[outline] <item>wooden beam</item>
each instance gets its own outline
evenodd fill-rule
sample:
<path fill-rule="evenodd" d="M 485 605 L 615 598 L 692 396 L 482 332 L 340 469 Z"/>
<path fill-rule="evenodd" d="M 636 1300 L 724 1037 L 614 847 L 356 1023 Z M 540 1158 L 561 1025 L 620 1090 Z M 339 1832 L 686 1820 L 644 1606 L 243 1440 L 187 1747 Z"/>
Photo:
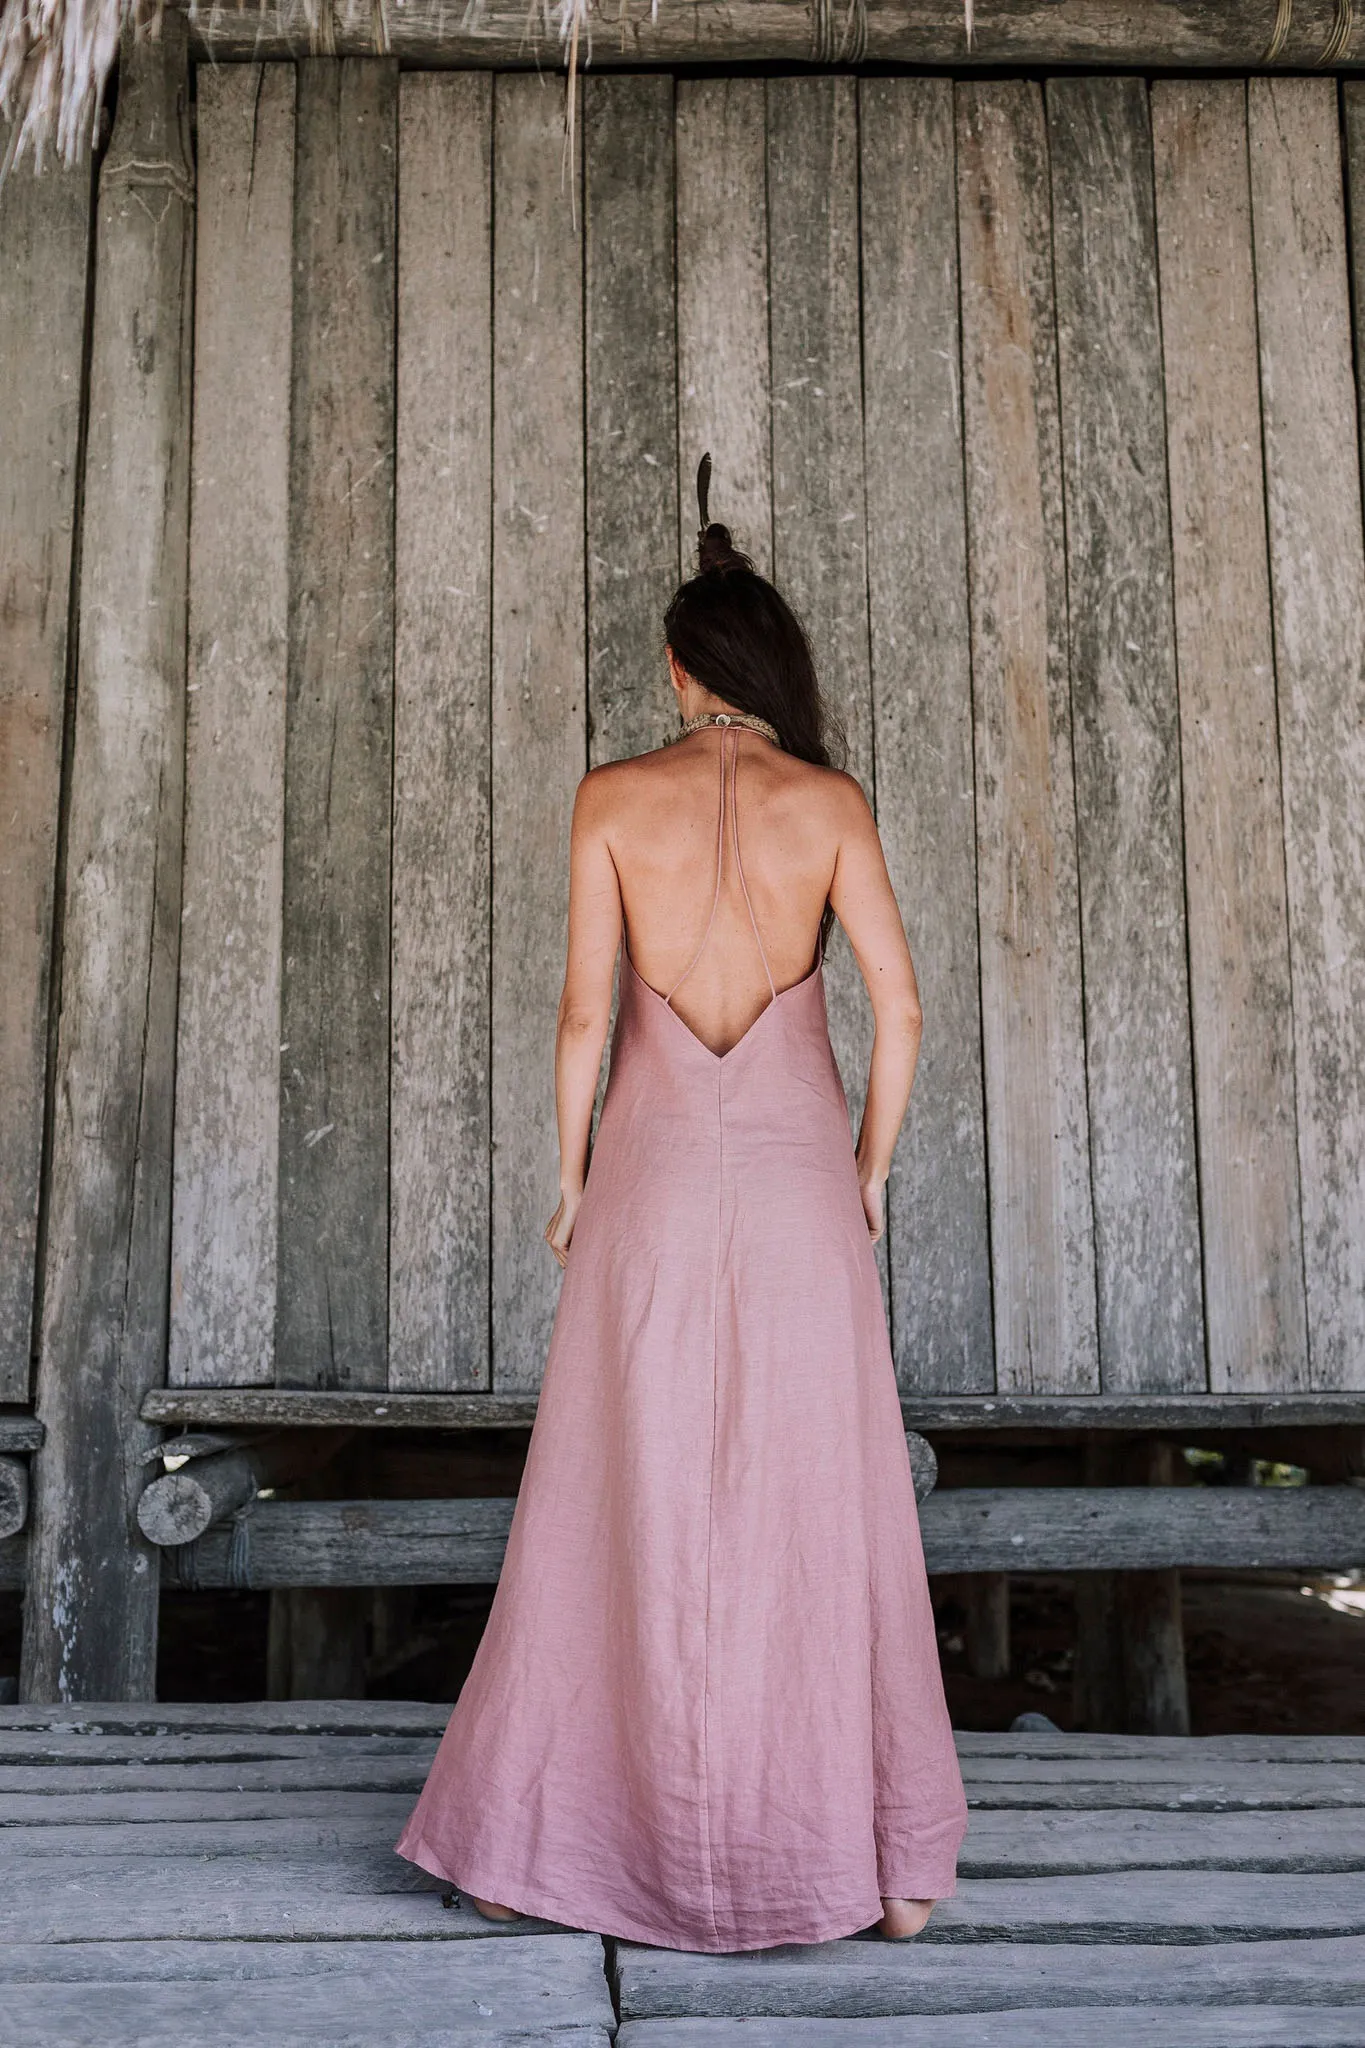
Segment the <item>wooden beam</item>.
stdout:
<path fill-rule="evenodd" d="M 284 807 L 295 90 L 292 68 L 206 68 L 198 81 L 193 445 L 183 908 L 178 1023 L 169 1379 L 175 1383 L 270 1384 L 274 1377 L 280 1057 L 281 890 Z"/>
<path fill-rule="evenodd" d="M 563 164 L 562 104 L 536 77 L 499 77 L 494 90 L 493 588 L 492 671 L 492 1276 L 493 1384 L 501 1391 L 525 1391 L 539 1384 L 558 1299 L 561 1273 L 542 1236 L 555 1205 L 558 1176 L 553 1060 L 555 1014 L 564 976 L 569 830 L 576 787 L 588 764 L 584 632 L 584 448 L 582 314 L 581 123 L 572 162 Z"/>
<path fill-rule="evenodd" d="M 184 744 L 193 174 L 188 128 L 188 69 L 184 18 L 168 16 L 160 41 L 124 39 L 116 123 L 100 180 L 81 571 L 78 679 L 68 836 L 65 936 L 38 1411 L 48 1434 L 37 1462 L 21 1679 L 25 1698 L 151 1697 L 155 1678 L 158 1554 L 137 1532 L 133 1514 L 154 1432 L 138 1420 L 141 1396 L 165 1376 L 175 1018 L 179 942 Z"/>
<path fill-rule="evenodd" d="M 1355 1427 L 1365 1421 L 1365 1394 L 1339 1394 L 1144 1396 L 901 1396 L 905 1426 L 925 1431 L 1174 1431 Z M 368 1394 L 356 1392 L 242 1388 L 152 1389 L 142 1404 L 142 1419 L 171 1427 L 327 1427 L 477 1429 L 530 1427 L 538 1408 L 535 1394 Z M 0 1446 L 20 1449 L 34 1447 L 25 1434 Z"/>
<path fill-rule="evenodd" d="M 16 1415 L 0 1415 L 0 1453 L 15 1453 L 33 1451 L 41 1449 L 44 1437 L 43 1425 L 34 1417 L 20 1414 Z"/>
<path fill-rule="evenodd" d="M 28 1399 L 33 1338 L 35 1263 L 48 1053 L 60 777 L 69 653 L 72 545 L 76 519 L 92 205 L 91 162 L 85 151 L 76 167 L 33 176 L 25 165 L 0 188 L 0 356 L 8 390 L 23 397 L 0 411 L 0 945 L 4 981 L 0 986 L 0 1399 Z"/>
<path fill-rule="evenodd" d="M 396 591 L 388 1384 L 413 1392 L 489 1385 L 490 761 L 488 722 L 491 603 L 491 78 L 411 74 L 400 81 L 397 380 Z"/>
<path fill-rule="evenodd" d="M 0 1455 L 0 1537 L 8 1538 L 23 1529 L 27 1520 L 29 1499 L 29 1465 L 24 1459 Z"/>
<path fill-rule="evenodd" d="M 979 0 L 972 46 L 967 46 L 961 0 L 867 0 L 866 61 L 1001 69 L 1054 64 L 1126 69 L 1203 68 L 1245 71 L 1263 64 L 1275 25 L 1276 0 L 1152 0 L 1125 8 L 1094 0 Z M 827 62 L 833 54 L 822 40 L 817 10 L 790 0 L 674 0 L 631 0 L 626 12 L 604 9 L 595 17 L 592 69 L 670 64 L 727 65 L 750 61 Z M 411 0 L 386 15 L 387 47 L 407 64 L 540 69 L 563 61 L 555 34 L 529 35 L 523 0 L 488 0 L 475 16 L 432 0 Z M 302 56 L 312 47 L 302 10 L 285 0 L 270 5 L 200 10 L 195 19 L 195 53 L 216 59 Z M 1337 21 L 1334 0 L 1297 0 L 1279 63 L 1288 69 L 1317 64 Z M 327 48 L 343 55 L 368 55 L 377 47 L 368 10 L 336 10 L 327 25 Z M 1362 54 L 1355 38 L 1337 68 L 1358 69 Z"/>
<path fill-rule="evenodd" d="M 1082 1392 L 1100 1384 L 1081 981 L 1081 946 L 1067 629 L 1066 575 L 1047 141 L 1041 89 L 1031 81 L 960 84 L 956 92 L 962 310 L 962 354 L 976 755 L 978 903 L 997 1385 L 1005 1390 Z"/>
<path fill-rule="evenodd" d="M 1122 1487 L 965 1489 L 936 1492 L 919 1506 L 927 1568 L 931 1573 L 1163 1571 L 1181 1566 L 1350 1569 L 1365 1552 L 1365 1493 L 1349 1485 L 1260 1490 Z M 162 1558 L 166 1582 L 209 1587 L 367 1586 L 497 1582 L 515 1503 L 510 1499 L 256 1501 L 233 1539 L 225 1528 L 211 1529 L 194 1545 L 188 1566 L 178 1552 Z M 0 1545 L 0 1572 L 21 1556 L 21 1537 Z"/>
<path fill-rule="evenodd" d="M 908 933 L 925 1014 L 925 1029 L 909 1111 L 891 1167 L 887 1230 L 893 1348 L 901 1387 L 985 1393 L 994 1385 L 989 1231 L 987 1214 L 962 421 L 953 85 L 947 78 L 865 78 L 859 87 L 864 423 L 870 642 L 879 832 Z"/>
<path fill-rule="evenodd" d="M 1180 806 L 1179 737 L 1152 155 L 1147 85 L 1138 77 L 1049 79 L 1047 94 L 1066 513 L 1067 590 L 1084 974 L 1086 1074 L 1095 1229 L 1101 1385 L 1107 1390 L 1196 1390 L 1206 1384 Z"/>
<path fill-rule="evenodd" d="M 1208 80 L 1157 83 L 1151 95 L 1178 661 L 1188 934 L 1209 1384 L 1217 1391 L 1305 1387 L 1309 1384 L 1295 1120 L 1290 972 L 1257 356 L 1255 290 L 1244 84 Z"/>
<path fill-rule="evenodd" d="M 389 1116 L 390 878 L 393 708 L 393 532 L 397 66 L 318 59 L 299 67 L 294 222 L 289 671 L 286 742 L 276 1378 L 288 1384 L 382 1388 L 387 1381 Z"/>

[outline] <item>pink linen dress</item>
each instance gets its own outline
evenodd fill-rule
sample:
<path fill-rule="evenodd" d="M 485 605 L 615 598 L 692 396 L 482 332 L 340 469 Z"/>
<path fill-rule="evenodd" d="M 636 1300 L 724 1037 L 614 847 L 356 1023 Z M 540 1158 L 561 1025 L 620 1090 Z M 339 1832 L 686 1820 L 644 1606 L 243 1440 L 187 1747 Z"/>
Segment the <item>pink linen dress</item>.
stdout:
<path fill-rule="evenodd" d="M 773 998 L 741 1040 L 718 1056 L 636 971 L 625 945 L 607 1091 L 560 1295 L 527 1462 L 491 1616 L 422 1793 L 395 1847 L 401 1855 L 477 1896 L 579 1928 L 675 1948 L 727 1951 L 845 1937 L 879 1919 L 882 1897 L 941 1898 L 952 1893 L 967 1811 L 943 1692 L 911 1474 L 876 1264 L 863 1212 L 844 1092 L 828 1034 L 822 963 Z M 722 728 L 716 899 L 726 830 L 726 730 Z M 732 775 L 729 806 L 738 876 L 738 827 Z"/>

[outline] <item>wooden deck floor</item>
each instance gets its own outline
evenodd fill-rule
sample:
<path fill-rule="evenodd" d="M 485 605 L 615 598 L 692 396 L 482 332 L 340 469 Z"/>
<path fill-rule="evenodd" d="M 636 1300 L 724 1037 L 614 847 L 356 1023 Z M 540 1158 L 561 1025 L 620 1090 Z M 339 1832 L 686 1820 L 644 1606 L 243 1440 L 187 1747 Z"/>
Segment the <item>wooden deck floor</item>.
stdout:
<path fill-rule="evenodd" d="M 866 1940 L 712 1958 L 618 1942 L 543 1924 L 499 1934 L 390 1851 L 422 1780 L 448 1710 L 418 1704 L 328 1703 L 0 1709 L 0 2036 L 8 2048 L 265 2048 L 467 2048 L 542 2043 L 583 2048 L 941 2048 L 1089 2048 L 1128 2040 L 1152 2048 L 1312 2048 L 1365 2042 L 1365 1738 L 1154 1739 L 964 1734 L 958 1739 L 974 1813 L 957 1897 L 938 1906 L 925 1938 L 900 1946 Z"/>

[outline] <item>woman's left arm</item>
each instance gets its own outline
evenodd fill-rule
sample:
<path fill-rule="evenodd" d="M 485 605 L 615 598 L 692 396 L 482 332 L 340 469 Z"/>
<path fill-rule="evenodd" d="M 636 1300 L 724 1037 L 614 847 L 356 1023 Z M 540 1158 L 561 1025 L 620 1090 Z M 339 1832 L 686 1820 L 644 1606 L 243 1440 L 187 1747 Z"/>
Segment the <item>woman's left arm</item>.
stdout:
<path fill-rule="evenodd" d="M 608 767 L 585 774 L 576 791 L 571 831 L 567 965 L 557 1018 L 555 1076 L 560 1162 L 560 1203 L 544 1234 L 559 1264 L 564 1266 L 587 1175 L 592 1112 L 610 1015 L 613 973 L 622 931 L 622 910 L 619 884 L 606 833 Z"/>

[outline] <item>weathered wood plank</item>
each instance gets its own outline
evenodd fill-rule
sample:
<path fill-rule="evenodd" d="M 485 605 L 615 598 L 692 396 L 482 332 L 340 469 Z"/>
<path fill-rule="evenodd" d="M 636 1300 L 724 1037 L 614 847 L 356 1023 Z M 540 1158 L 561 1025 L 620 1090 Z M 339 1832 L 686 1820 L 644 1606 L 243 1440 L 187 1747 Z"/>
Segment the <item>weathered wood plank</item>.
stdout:
<path fill-rule="evenodd" d="M 1350 1568 L 1365 1551 L 1365 1495 L 1350 1486 L 1239 1490 L 1212 1494 L 1201 1488 L 965 1488 L 936 1492 L 918 1508 L 929 1572 L 1156 1570 L 1187 1566 Z M 493 1583 L 498 1577 L 514 1505 L 511 1500 L 258 1501 L 237 1529 L 245 1548 L 235 1567 L 253 1587 L 461 1583 Z M 207 1587 L 231 1585 L 228 1529 L 216 1526 L 194 1544 L 189 1582 Z M 179 1554 L 167 1552 L 161 1568 L 176 1581 L 188 1570 Z"/>
<path fill-rule="evenodd" d="M 71 620 L 73 534 L 76 518 L 92 204 L 91 164 L 87 152 L 76 168 L 11 176 L 0 191 L 0 263 L 6 282 L 0 301 L 0 353 L 10 391 L 24 395 L 0 414 L 0 813 L 5 822 L 0 851 L 0 1105 L 0 1400 L 27 1400 L 34 1329 L 36 1240 L 47 1068 L 60 779 Z"/>
<path fill-rule="evenodd" d="M 1154 2011 L 1148 2005 L 1106 2009 L 1102 2016 L 1090 2005 L 1072 2010 L 1050 2009 L 1040 2014 L 1002 2011 L 951 2017 L 836 2020 L 801 2017 L 776 2021 L 690 2019 L 628 2022 L 615 2036 L 620 2048 L 788 2048 L 910 2048 L 1040 2048 L 1092 2048 L 1098 2031 L 1138 2039 L 1154 2048 L 1332 2048 L 1351 2048 L 1360 2040 L 1360 2008 L 1261 2008 L 1225 2005 L 1215 2012 L 1188 2009 Z"/>
<path fill-rule="evenodd" d="M 1080 942 L 1066 630 L 1067 624 L 1046 137 L 1040 89 L 1029 82 L 958 86 L 957 152 L 960 230 L 983 1029 L 998 1386 L 1032 1391 L 1091 1388 L 1098 1384 L 1095 1280 L 1082 1031 Z"/>
<path fill-rule="evenodd" d="M 400 85 L 393 874 L 388 1384 L 420 1391 L 488 1386 L 490 1229 L 489 1076 L 490 805 L 491 447 L 492 82 L 486 78 L 432 73 L 405 76 Z"/>
<path fill-rule="evenodd" d="M 1365 1385 L 1365 563 L 1337 89 L 1329 80 L 1255 80 L 1249 82 L 1249 151 L 1284 822 L 1293 1006 L 1294 1065 L 1311 1384 L 1324 1388 Z"/>
<path fill-rule="evenodd" d="M 1179 683 L 1187 901 L 1209 1377 L 1213 1389 L 1306 1387 L 1308 1379 L 1293 1087 L 1289 969 L 1263 478 L 1244 86 L 1206 82 L 1156 82 L 1151 94 L 1160 268 Z"/>
<path fill-rule="evenodd" d="M 584 85 L 586 473 L 589 758 L 594 765 L 640 753 L 657 746 L 676 721 L 662 654 L 661 621 L 678 574 L 677 351 L 674 231 L 674 87 L 671 77 L 640 75 L 627 78 L 587 77 Z"/>
<path fill-rule="evenodd" d="M 902 1415 L 908 1429 L 961 1431 L 1015 1429 L 1073 1431 L 1171 1428 L 1204 1432 L 1269 1427 L 1315 1429 L 1365 1420 L 1365 1401 L 1359 1393 L 1300 1393 L 1121 1396 L 939 1396 L 903 1393 Z M 536 1396 L 491 1394 L 374 1396 L 341 1392 L 243 1389 L 217 1390 L 155 1389 L 143 1398 L 143 1419 L 165 1424 L 308 1427 L 351 1423 L 368 1427 L 473 1429 L 529 1426 L 535 1417 Z"/>
<path fill-rule="evenodd" d="M 491 2044 L 491 2048 L 544 2041 L 568 2048 L 606 2048 L 614 2024 L 598 1938 L 590 1934 L 541 1934 L 522 1940 L 427 1941 L 176 1941 L 15 1943 L 0 1960 L 8 2041 L 27 2044 L 184 2043 L 225 2048 L 235 2042 L 268 2042 L 275 2048 L 330 2041 L 416 2044 Z"/>
<path fill-rule="evenodd" d="M 316 58 L 299 65 L 294 241 L 289 668 L 286 748 L 276 1377 L 284 1384 L 383 1387 L 387 1378 L 389 931 L 393 703 L 394 327 L 397 66 L 391 62 Z"/>
<path fill-rule="evenodd" d="M 561 176 L 563 115 L 558 96 L 535 77 L 506 76 L 495 85 L 493 561 L 492 722 L 492 1276 L 493 1384 L 503 1392 L 538 1386 L 557 1301 L 558 1269 L 542 1237 L 558 1188 L 553 1046 L 565 951 L 569 827 L 575 788 L 586 766 L 583 493 L 582 237 L 568 187 Z M 568 176 L 581 182 L 581 162 L 573 161 Z"/>
<path fill-rule="evenodd" d="M 766 85 L 774 580 L 807 626 L 823 693 L 847 740 L 846 766 L 876 808 L 868 615 L 860 328 L 857 81 L 831 75 L 813 78 L 774 78 Z M 831 1038 L 844 1083 L 853 1129 L 860 1123 L 872 1041 L 872 1017 L 861 975 L 841 928 L 831 930 L 825 977 Z M 885 1295 L 887 1250 L 884 1236 L 876 1251 Z"/>
<path fill-rule="evenodd" d="M 292 68 L 252 66 L 205 69 L 200 81 L 183 913 L 178 1015 L 169 1374 L 172 1383 L 248 1384 L 273 1380 L 276 1286 L 285 735 L 287 677 L 289 479 L 295 94 Z"/>
<path fill-rule="evenodd" d="M 616 1975 L 622 2019 L 665 2018 L 703 2010 L 717 2018 L 768 2015 L 790 2023 L 798 2014 L 848 2019 L 898 2014 L 1044 2010 L 1051 2020 L 1057 2007 L 1092 2006 L 1090 2048 L 1102 2018 L 1093 2008 L 1180 2006 L 1182 2020 L 1203 2006 L 1217 2010 L 1241 2004 L 1355 2006 L 1359 2015 L 1365 1946 L 1361 1937 L 1190 1943 L 1161 1947 L 1138 1941 L 1070 1942 L 1063 1931 L 1056 1941 L 1023 1941 L 1009 1946 L 920 1940 L 897 1947 L 876 1942 L 847 1941 L 743 1955 L 698 1955 L 621 1943 L 616 1948 Z M 950 1903 L 939 1903 L 930 1925 Z"/>
<path fill-rule="evenodd" d="M 709 449 L 716 465 L 710 504 L 711 514 L 731 527 L 737 546 L 751 556 L 761 573 L 771 574 L 773 501 L 771 432 L 765 86 L 761 79 L 679 79 L 676 90 L 679 556 L 683 575 L 695 572 L 697 515 L 694 481 L 699 456 Z"/>
<path fill-rule="evenodd" d="M 1067 581 L 1084 974 L 1086 1071 L 1095 1231 L 1101 1384 L 1107 1389 L 1200 1389 L 1205 1375 L 1180 803 L 1179 742 L 1151 139 L 1147 86 L 1140 78 L 1053 78 L 1047 88 L 1066 514 Z"/>
<path fill-rule="evenodd" d="M 68 1859 L 60 1886 L 12 1887 L 0 1894 L 0 1942 L 29 1941 L 192 1939 L 316 1940 L 341 1938 L 457 1940 L 485 1938 L 492 1925 L 461 1900 L 456 1908 L 443 1908 L 440 1895 L 449 1885 L 406 1861 L 388 1846 L 288 1857 L 277 1853 L 219 1859 L 188 1856 L 146 1859 L 128 1856 Z M 1323 1886 L 1341 1880 L 1300 1878 L 1278 1882 Z M 553 1924 L 537 1920 L 537 1931 Z"/>
<path fill-rule="evenodd" d="M 19 1414 L 0 1417 L 0 1452 L 24 1452 L 41 1449 L 43 1440 L 43 1426 L 35 1417 Z"/>
<path fill-rule="evenodd" d="M 1179 1869 L 1338 1872 L 1365 1870 L 1365 1822 L 1359 1811 L 1201 1814 L 1121 1809 L 1106 1815 L 1065 1810 L 1027 1813 L 992 1811 L 975 1813 L 957 1866 L 961 1877 L 976 1878 L 1072 1874 L 1133 1869 Z M 7 1823 L 0 1838 L 6 1857 L 257 1856 L 307 1857 L 357 1849 L 388 1848 L 410 1810 L 403 1795 L 355 1802 L 337 1797 L 325 1816 L 198 1817 L 131 1823 L 118 1814 L 102 1822 Z"/>
<path fill-rule="evenodd" d="M 0 1456 L 0 1534 L 8 1538 L 23 1529 L 27 1520 L 29 1500 L 29 1466 L 26 1460 Z"/>
<path fill-rule="evenodd" d="M 908 930 L 926 1021 L 914 1091 L 889 1180 L 887 1233 L 893 1348 L 903 1388 L 987 1392 L 994 1384 L 982 1077 L 965 516 L 963 489 L 958 274 L 952 85 L 946 78 L 864 78 L 860 84 L 862 304 L 870 651 L 880 837 Z"/>
<path fill-rule="evenodd" d="M 52 1728 L 62 1733 L 124 1731 L 143 1735 L 181 1730 L 194 1733 L 249 1732 L 254 1734 L 387 1736 L 441 1734 L 450 1716 L 450 1704 L 385 1700 L 284 1702 L 266 1701 L 228 1702 L 156 1702 L 152 1704 L 112 1702 L 81 1706 L 26 1704 L 0 1707 L 0 1731 Z"/>
<path fill-rule="evenodd" d="M 416 1799 L 429 1769 L 429 1761 L 421 1758 L 381 1758 L 348 1762 L 306 1759 L 185 1766 L 168 1762 L 144 1765 L 119 1762 L 103 1765 L 63 1765 L 62 1795 L 157 1794 L 183 1792 L 189 1783 L 205 1793 L 327 1792 L 341 1790 L 406 1792 Z M 56 1780 L 51 1765 L 0 1766 L 0 1793 L 7 1799 L 54 1796 Z"/>
<path fill-rule="evenodd" d="M 17 1834 L 69 1828 L 84 1830 L 118 1824 L 124 1850 L 141 1848 L 142 1831 L 189 1824 L 224 1827 L 297 1824 L 305 1846 L 312 1830 L 361 1823 L 367 1813 L 396 1821 L 394 1837 L 414 1802 L 405 1790 L 375 1792 L 359 1788 L 345 1791 L 173 1791 L 11 1794 L 6 1797 L 3 1842 L 12 1843 Z"/>
<path fill-rule="evenodd" d="M 436 1751 L 432 1735 L 326 1734 L 244 1731 L 201 1732 L 186 1729 L 119 1732 L 85 1726 L 73 1732 L 60 1725 L 46 1730 L 0 1729 L 0 1762 L 9 1767 L 28 1762 L 42 1763 L 57 1775 L 70 1765 L 83 1767 L 98 1763 L 178 1763 L 195 1772 L 201 1764 L 289 1760 L 349 1762 L 398 1757 L 427 1762 Z M 59 1789 L 54 1775 L 52 1789 Z"/>
<path fill-rule="evenodd" d="M 37 1409 L 47 1435 L 36 1469 L 20 1691 L 31 1698 L 148 1697 L 154 1688 L 158 1554 L 137 1535 L 131 1516 L 154 1432 L 137 1418 L 141 1396 L 164 1376 L 183 788 L 193 178 L 189 140 L 185 23 L 171 17 L 159 42 L 125 43 L 116 126 L 101 170 L 80 577 L 78 677 L 67 844 L 63 974 Z"/>
<path fill-rule="evenodd" d="M 868 0 L 866 57 L 872 61 L 967 68 L 1073 64 L 1125 69 L 1203 67 L 1243 70 L 1263 64 L 1276 17 L 1268 0 L 1162 0 L 1164 4 L 1117 11 L 1103 0 L 1073 0 L 1062 10 L 1051 0 L 1031 0 L 979 13 L 970 47 L 956 0 Z M 594 39 L 593 68 L 675 62 L 687 65 L 829 61 L 809 14 L 783 0 L 746 0 L 741 11 L 724 0 L 695 0 L 681 13 L 642 9 Z M 543 67 L 558 56 L 552 36 L 529 34 L 522 0 L 490 0 L 472 17 L 429 0 L 408 0 L 387 25 L 388 45 L 407 62 L 456 66 Z M 195 15 L 195 51 L 215 57 L 295 56 L 309 47 L 307 20 L 288 0 L 275 0 L 242 18 L 234 8 Z M 1315 63 L 1333 35 L 1335 0 L 1296 0 L 1281 59 L 1299 68 Z M 343 11 L 329 32 L 339 53 L 364 56 L 375 48 L 372 19 L 362 11 Z M 1340 63 L 1347 68 L 1358 61 L 1352 45 Z"/>

